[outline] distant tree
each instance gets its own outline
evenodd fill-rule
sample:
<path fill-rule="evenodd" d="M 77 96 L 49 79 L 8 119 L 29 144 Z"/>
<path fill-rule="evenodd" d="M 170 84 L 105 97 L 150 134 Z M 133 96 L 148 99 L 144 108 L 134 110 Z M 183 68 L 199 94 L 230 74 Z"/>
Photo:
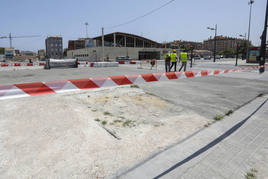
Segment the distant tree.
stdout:
<path fill-rule="evenodd" d="M 242 55 L 242 59 L 246 59 L 247 47 L 247 42 L 245 42 L 241 45 L 239 53 Z M 251 47 L 251 44 L 250 45 Z"/>
<path fill-rule="evenodd" d="M 229 50 L 225 50 L 223 53 L 223 55 L 227 58 L 233 58 L 235 55 L 235 50 L 231 49 L 227 49 Z"/>
<path fill-rule="evenodd" d="M 0 54 L 4 54 L 5 52 L 5 48 L 1 48 L 0 46 Z"/>
<path fill-rule="evenodd" d="M 215 54 L 220 55 L 224 55 L 224 51 L 217 51 L 217 53 Z"/>

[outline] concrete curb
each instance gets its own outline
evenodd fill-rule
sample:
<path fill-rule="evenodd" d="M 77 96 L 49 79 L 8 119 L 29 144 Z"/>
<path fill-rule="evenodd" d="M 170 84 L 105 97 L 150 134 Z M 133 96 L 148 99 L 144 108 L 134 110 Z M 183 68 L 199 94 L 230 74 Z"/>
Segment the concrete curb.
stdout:
<path fill-rule="evenodd" d="M 256 67 L 250 67 L 237 69 L 215 70 L 190 71 L 182 72 L 155 73 L 147 74 L 127 75 L 106 77 L 100 78 L 95 78 L 79 79 L 59 81 L 47 82 L 43 82 L 29 83 L 8 85 L 0 86 L 0 100 L 3 99 L 16 98 L 20 97 L 33 96 L 45 94 L 58 93 L 81 90 L 108 87 L 125 85 L 136 84 L 159 81 L 165 81 L 177 79 L 200 77 L 223 74 L 234 72 L 238 72 L 246 70 L 256 70 L 259 68 L 255 66 Z"/>

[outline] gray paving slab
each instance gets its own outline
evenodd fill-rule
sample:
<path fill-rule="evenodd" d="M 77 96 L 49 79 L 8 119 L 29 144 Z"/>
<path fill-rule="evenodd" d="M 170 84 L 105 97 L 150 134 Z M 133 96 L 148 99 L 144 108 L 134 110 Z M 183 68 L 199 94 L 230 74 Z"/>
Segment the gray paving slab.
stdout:
<path fill-rule="evenodd" d="M 230 110 L 234 110 L 243 104 L 247 103 L 249 100 L 254 98 L 261 93 L 268 94 L 268 83 L 263 81 L 238 78 L 234 78 L 219 76 L 210 76 L 210 77 L 187 79 L 178 80 L 174 80 L 158 83 L 149 83 L 142 85 L 138 85 L 146 91 L 162 98 L 172 103 L 177 106 L 183 107 L 187 111 L 194 111 L 200 115 L 212 119 L 216 115 L 222 115 Z"/>
<path fill-rule="evenodd" d="M 257 159 L 266 154 L 267 154 L 268 134 L 268 124 L 267 120 L 268 104 L 267 100 L 268 96 L 267 95 L 263 97 L 260 97 L 241 108 L 232 115 L 219 122 L 215 123 L 184 142 L 177 145 L 146 162 L 141 166 L 130 171 L 117 178 L 136 178 L 137 175 L 140 178 L 188 178 L 244 178 L 245 174 L 252 168 L 258 169 L 258 176 L 263 176 L 268 177 L 268 157 L 264 158 L 262 163 Z M 203 152 L 184 163 L 178 166 L 178 163 L 188 158 L 190 152 L 181 152 L 184 151 L 199 151 L 201 143 L 204 146 L 237 124 L 243 122 L 245 118 L 254 112 L 265 100 L 266 102 L 260 109 L 239 128 L 221 141 L 211 148 Z M 172 170 L 168 171 L 172 165 L 168 168 L 165 169 L 166 165 L 164 157 L 169 156 L 175 158 Z M 161 158 L 163 158 L 163 167 L 159 166 Z M 154 160 L 158 160 L 158 165 L 154 166 Z M 211 137 L 211 139 L 202 137 L 206 135 Z M 228 126 L 228 129 L 224 128 L 221 126 Z M 178 153 L 183 153 L 183 155 L 178 156 Z M 217 133 L 212 129 L 217 129 Z M 161 177 L 156 177 L 162 173 Z M 142 175 L 146 172 L 146 176 Z M 193 145 L 194 142 L 197 145 Z M 166 170 L 167 172 L 163 174 Z"/>

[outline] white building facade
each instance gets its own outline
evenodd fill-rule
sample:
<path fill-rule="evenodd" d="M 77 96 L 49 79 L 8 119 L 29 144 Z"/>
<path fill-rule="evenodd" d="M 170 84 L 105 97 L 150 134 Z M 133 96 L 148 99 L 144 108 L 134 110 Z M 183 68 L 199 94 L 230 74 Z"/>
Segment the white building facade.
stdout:
<path fill-rule="evenodd" d="M 171 49 L 164 48 L 164 45 L 148 39 L 136 35 L 119 32 L 104 35 L 104 39 L 102 39 L 102 36 L 96 37 L 92 39 L 91 45 L 84 45 L 87 48 L 67 50 L 67 58 L 75 58 L 81 61 L 103 61 L 107 60 L 111 61 L 116 60 L 117 57 L 127 57 L 130 59 L 136 60 L 159 59 L 163 59 L 163 55 L 169 51 L 171 51 Z"/>

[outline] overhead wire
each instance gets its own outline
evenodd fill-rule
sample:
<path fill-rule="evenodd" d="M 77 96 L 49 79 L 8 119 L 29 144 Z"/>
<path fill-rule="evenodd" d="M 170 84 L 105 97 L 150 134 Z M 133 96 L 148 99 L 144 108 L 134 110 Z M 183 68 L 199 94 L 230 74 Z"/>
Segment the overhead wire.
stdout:
<path fill-rule="evenodd" d="M 156 8 L 142 15 L 137 17 L 125 22 L 114 26 L 108 27 L 105 28 L 115 28 L 123 26 L 134 22 L 140 19 L 152 14 L 157 11 L 170 4 L 175 1 L 177 0 L 171 0 L 167 2 L 159 7 Z"/>

